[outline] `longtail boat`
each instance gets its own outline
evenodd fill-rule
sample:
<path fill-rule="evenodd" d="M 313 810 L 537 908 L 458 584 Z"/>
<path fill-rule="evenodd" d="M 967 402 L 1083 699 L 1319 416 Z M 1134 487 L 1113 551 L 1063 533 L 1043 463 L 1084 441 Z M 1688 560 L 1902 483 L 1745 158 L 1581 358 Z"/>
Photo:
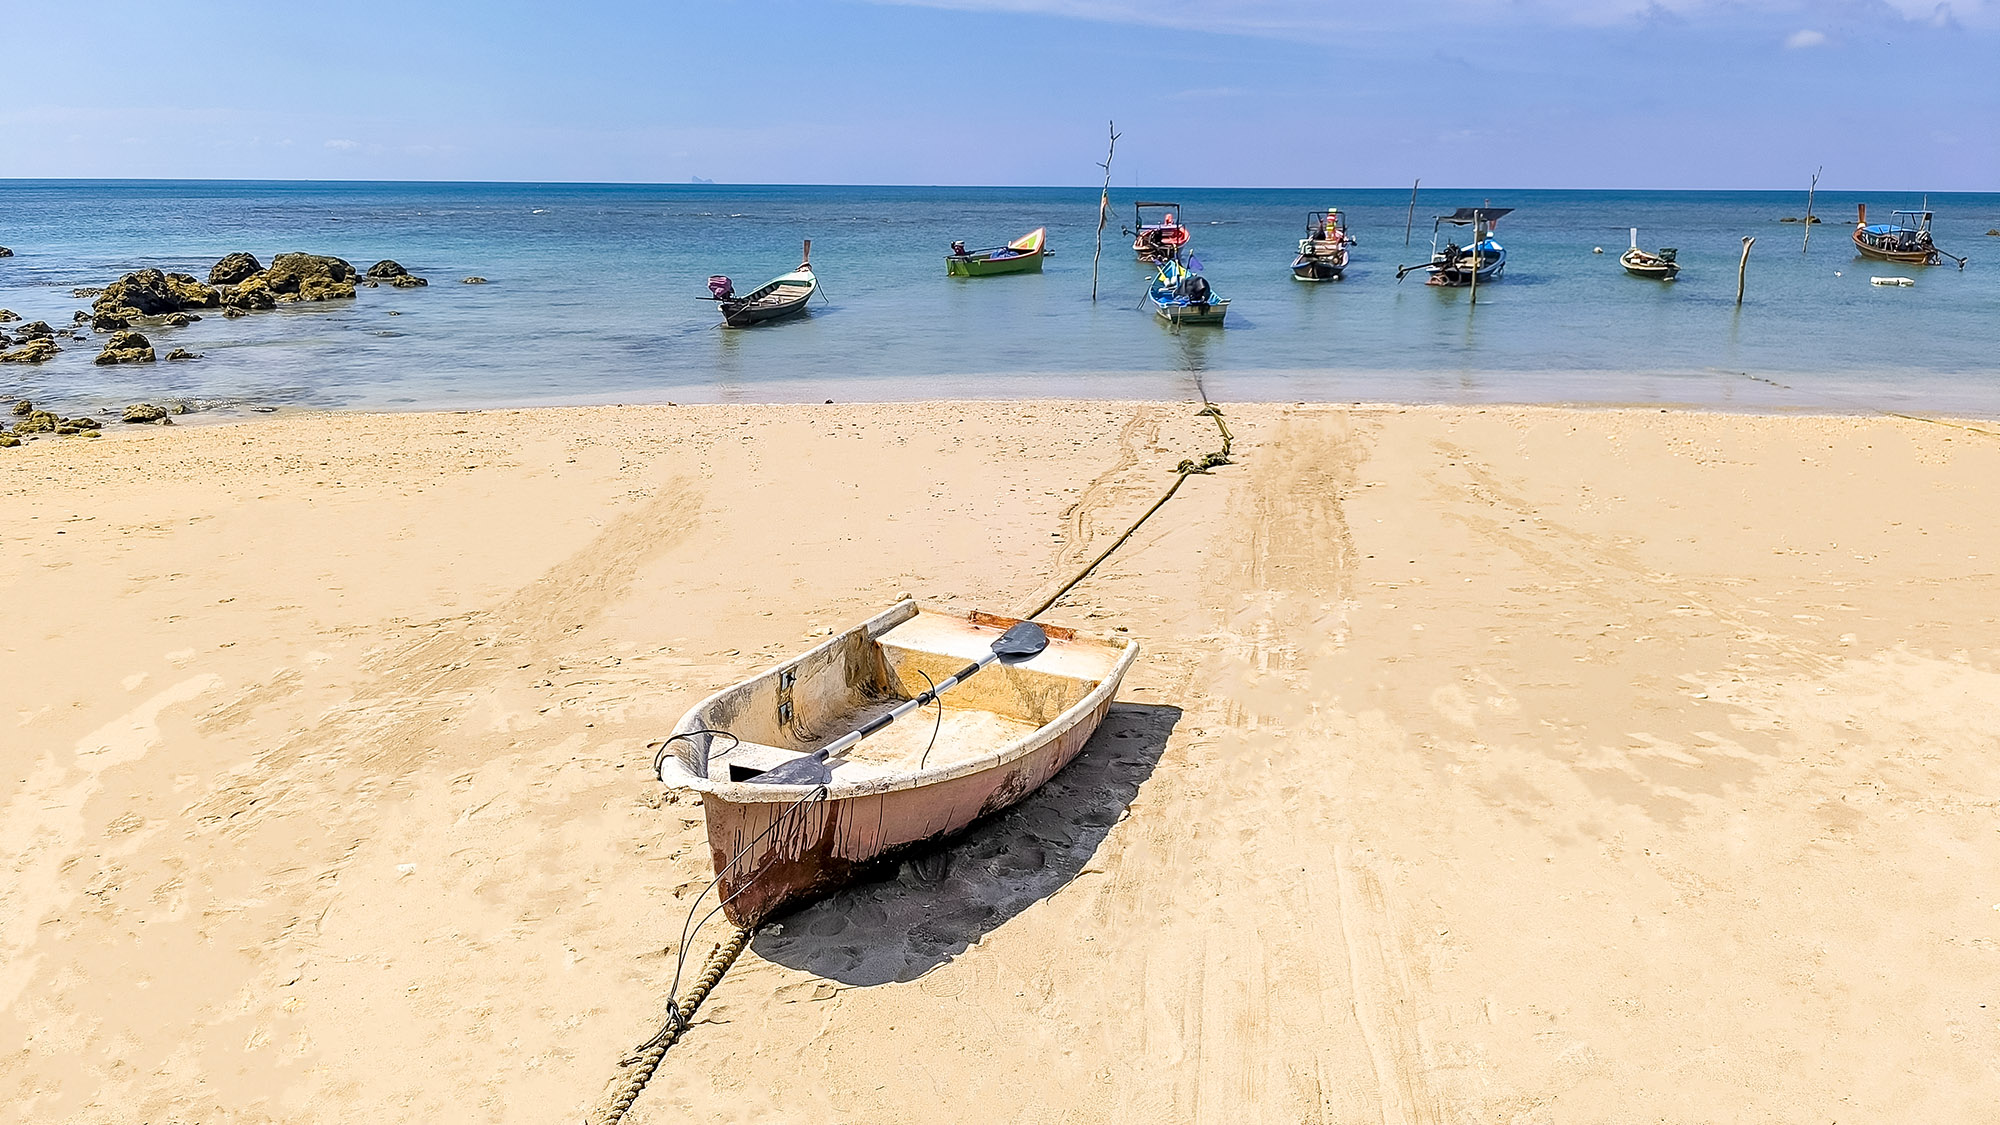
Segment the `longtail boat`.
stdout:
<path fill-rule="evenodd" d="M 1124 232 L 1133 236 L 1133 249 L 1139 261 L 1157 263 L 1173 258 L 1190 241 L 1191 233 L 1179 219 L 1180 205 L 1172 202 L 1136 202 L 1134 226 Z M 1146 213 L 1150 210 L 1163 212 L 1156 221 L 1148 222 Z"/>
<path fill-rule="evenodd" d="M 1149 288 L 1147 299 L 1153 304 L 1157 316 L 1176 327 L 1184 325 L 1224 325 L 1230 300 L 1216 295 L 1207 279 L 1201 274 L 1198 261 L 1187 267 L 1176 257 L 1158 265 L 1156 276 Z"/>
<path fill-rule="evenodd" d="M 1316 282 L 1340 279 L 1349 261 L 1349 248 L 1355 241 L 1347 232 L 1343 213 L 1338 208 L 1309 212 L 1305 236 L 1298 241 L 1297 256 L 1291 268 L 1293 279 L 1304 282 Z"/>
<path fill-rule="evenodd" d="M 749 927 L 886 867 L 1022 800 L 1072 760 L 1101 722 L 1139 649 L 1134 642 L 1085 636 L 1059 626 L 1025 626 L 1046 642 L 1024 658 L 1004 647 L 1024 624 L 1012 618 L 930 609 L 907 599 L 803 653 L 709 697 L 690 709 L 658 750 L 656 773 L 667 788 L 701 798 L 721 908 L 730 922 Z M 893 726 L 895 716 L 934 703 L 937 719 Z"/>
<path fill-rule="evenodd" d="M 1430 272 L 1425 284 L 1436 286 L 1460 287 L 1500 280 L 1506 263 L 1506 250 L 1493 236 L 1494 227 L 1499 218 L 1511 213 L 1512 208 L 1483 207 L 1459 208 L 1449 215 L 1435 216 L 1431 258 L 1429 262 L 1398 268 L 1398 281 L 1408 273 L 1423 270 Z M 1472 228 L 1471 245 L 1459 247 L 1453 234 L 1442 247 L 1438 244 L 1446 225 Z"/>
<path fill-rule="evenodd" d="M 716 301 L 726 327 L 743 328 L 805 312 L 807 302 L 817 290 L 817 281 L 810 263 L 810 240 L 805 240 L 802 253 L 802 262 L 796 270 L 773 279 L 746 294 L 736 295 L 729 278 L 723 275 L 711 276 L 708 283 L 711 295 L 702 299 Z"/>
<path fill-rule="evenodd" d="M 1892 212 L 1893 223 L 1869 225 L 1865 203 L 1860 203 L 1852 240 L 1859 255 L 1869 259 L 1915 265 L 1937 265 L 1946 257 L 1952 258 L 1963 269 L 1967 260 L 1941 251 L 1933 243 L 1931 228 L 1933 214 L 1930 210 Z"/>
<path fill-rule="evenodd" d="M 1655 253 L 1642 250 L 1638 247 L 1637 228 L 1631 228 L 1631 244 L 1629 249 L 1621 254 L 1619 260 L 1624 269 L 1631 275 L 1652 280 L 1674 281 L 1680 269 L 1676 248 L 1661 248 Z"/>
<path fill-rule="evenodd" d="M 955 242 L 945 260 L 948 277 L 978 277 L 1042 271 L 1045 252 L 1045 228 L 1038 228 L 1025 236 L 998 248 L 967 250 L 962 242 Z"/>

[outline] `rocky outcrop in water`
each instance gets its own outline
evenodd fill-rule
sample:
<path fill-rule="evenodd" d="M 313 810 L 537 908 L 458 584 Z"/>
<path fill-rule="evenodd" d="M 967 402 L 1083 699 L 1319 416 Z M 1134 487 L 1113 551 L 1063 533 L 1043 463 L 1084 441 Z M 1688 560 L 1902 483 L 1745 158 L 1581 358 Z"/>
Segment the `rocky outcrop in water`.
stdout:
<path fill-rule="evenodd" d="M 53 358 L 60 350 L 51 338 L 39 337 L 24 341 L 23 346 L 14 351 L 0 352 L 0 363 L 16 363 L 39 364 Z"/>
<path fill-rule="evenodd" d="M 120 331 L 112 334 L 101 353 L 92 361 L 98 365 L 107 365 L 127 363 L 151 363 L 156 359 L 152 346 L 144 335 L 131 331 Z"/>
<path fill-rule="evenodd" d="M 168 418 L 168 412 L 163 408 L 150 403 L 137 403 L 126 406 L 121 419 L 124 423 L 136 424 L 156 423 Z"/>
<path fill-rule="evenodd" d="M 169 361 L 185 361 L 202 359 L 202 354 L 189 351 L 188 349 L 177 347 L 168 353 L 164 358 Z"/>
<path fill-rule="evenodd" d="M 9 248 L 0 245 L 0 258 L 13 257 L 15 252 Z"/>
<path fill-rule="evenodd" d="M 350 263 L 336 257 L 297 253 L 278 255 L 261 277 L 276 298 L 282 301 L 319 301 L 355 297 L 356 272 Z"/>
<path fill-rule="evenodd" d="M 8 309 L 0 309 L 0 323 L 9 323 L 21 320 L 22 316 Z"/>
<path fill-rule="evenodd" d="M 169 274 L 149 268 L 128 273 L 107 287 L 93 302 L 93 311 L 106 322 L 99 329 L 109 328 L 111 322 L 117 320 L 129 321 L 142 316 L 158 316 L 220 306 L 222 297 L 219 291 L 184 273 Z"/>
<path fill-rule="evenodd" d="M 224 256 L 209 271 L 208 284 L 218 286 L 238 284 L 263 271 L 263 267 L 256 257 L 246 252 L 234 252 Z"/>
<path fill-rule="evenodd" d="M 428 286 L 427 279 L 411 275 L 404 266 L 392 260 L 383 260 L 370 267 L 365 276 L 370 285 L 385 282 L 397 288 L 411 288 Z"/>
<path fill-rule="evenodd" d="M 461 283 L 468 285 L 478 285 L 489 284 L 488 279 L 476 275 L 466 277 L 462 279 Z"/>
<path fill-rule="evenodd" d="M 15 330 L 16 336 L 23 341 L 38 338 L 51 339 L 54 335 L 54 331 L 46 322 L 38 320 L 30 322 Z"/>

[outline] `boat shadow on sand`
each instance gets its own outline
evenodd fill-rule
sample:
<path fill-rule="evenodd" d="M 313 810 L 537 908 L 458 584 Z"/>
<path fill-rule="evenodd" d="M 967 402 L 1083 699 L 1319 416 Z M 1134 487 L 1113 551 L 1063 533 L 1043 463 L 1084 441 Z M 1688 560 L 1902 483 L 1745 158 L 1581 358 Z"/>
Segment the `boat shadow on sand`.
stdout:
<path fill-rule="evenodd" d="M 1071 881 L 1087 864 L 1155 768 L 1182 713 L 1180 708 L 1119 702 L 1113 708 L 1073 762 L 1035 792 L 1005 812 L 978 823 L 955 840 L 905 862 L 880 881 L 853 886 L 781 918 L 755 935 L 750 948 L 765 960 L 853 986 L 910 981 L 958 956 L 993 930 Z"/>

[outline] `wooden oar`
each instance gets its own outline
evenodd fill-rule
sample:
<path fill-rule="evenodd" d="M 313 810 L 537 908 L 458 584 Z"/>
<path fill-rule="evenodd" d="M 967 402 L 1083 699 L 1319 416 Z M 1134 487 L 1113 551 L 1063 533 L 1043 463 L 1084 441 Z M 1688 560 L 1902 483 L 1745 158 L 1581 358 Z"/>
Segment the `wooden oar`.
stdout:
<path fill-rule="evenodd" d="M 888 726 L 897 719 L 933 702 L 945 691 L 963 682 L 995 662 L 1018 663 L 1040 654 L 1048 645 L 1048 637 L 1042 628 L 1032 622 L 1018 622 L 994 641 L 988 653 L 919 695 L 898 704 L 892 709 L 808 755 L 785 763 L 749 779 L 750 783 L 796 785 L 826 785 L 832 781 L 832 759 L 844 754 L 868 736 Z"/>

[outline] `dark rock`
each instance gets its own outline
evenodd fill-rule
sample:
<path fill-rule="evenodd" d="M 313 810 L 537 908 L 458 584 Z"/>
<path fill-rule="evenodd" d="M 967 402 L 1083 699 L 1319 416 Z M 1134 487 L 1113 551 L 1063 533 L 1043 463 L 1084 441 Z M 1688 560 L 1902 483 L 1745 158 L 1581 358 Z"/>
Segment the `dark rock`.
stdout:
<path fill-rule="evenodd" d="M 33 412 L 33 406 L 31 400 L 23 399 L 15 402 L 11 410 L 12 414 L 18 417 L 23 416 L 27 416 Z"/>
<path fill-rule="evenodd" d="M 167 412 L 161 407 L 148 403 L 136 403 L 127 406 L 123 412 L 122 421 L 129 424 L 140 424 L 157 422 L 167 418 Z"/>
<path fill-rule="evenodd" d="M 23 341 L 39 337 L 44 338 L 53 337 L 54 331 L 46 322 L 37 320 L 26 324 L 16 330 L 16 335 Z"/>
<path fill-rule="evenodd" d="M 77 299 L 87 299 L 100 295 L 104 290 L 100 287 L 79 287 L 72 290 L 72 296 Z"/>
<path fill-rule="evenodd" d="M 15 433 L 24 436 L 37 433 L 53 433 L 57 427 L 59 420 L 57 416 L 51 412 L 38 410 L 32 412 L 14 426 Z"/>
<path fill-rule="evenodd" d="M 1996 237 L 2000 237 L 2000 228 L 1994 228 L 1985 232 L 1987 236 Z"/>
<path fill-rule="evenodd" d="M 255 256 L 245 252 L 235 252 L 224 256 L 211 269 L 208 276 L 209 284 L 217 286 L 238 284 L 261 272 L 264 268 Z"/>
<path fill-rule="evenodd" d="M 191 275 L 179 273 L 169 274 L 150 268 L 129 273 L 107 287 L 93 302 L 94 311 L 120 317 L 163 315 L 193 309 L 218 307 L 223 301 L 219 291 L 198 281 Z"/>
<path fill-rule="evenodd" d="M 461 284 L 473 285 L 488 284 L 488 280 L 482 276 L 467 276 L 461 280 Z"/>
<path fill-rule="evenodd" d="M 73 313 L 72 324 L 78 325 L 90 322 L 92 319 L 92 314 L 86 310 L 77 310 Z"/>
<path fill-rule="evenodd" d="M 88 430 L 101 428 L 101 423 L 93 418 L 86 416 L 81 417 L 62 419 L 64 423 L 84 430 Z"/>
<path fill-rule="evenodd" d="M 366 277 L 378 280 L 388 280 L 409 275 L 407 269 L 393 260 L 383 260 L 377 262 L 366 271 Z"/>
<path fill-rule="evenodd" d="M 0 363 L 41 363 L 53 358 L 60 350 L 49 337 L 28 339 L 21 348 L 10 352 L 0 353 Z"/>
<path fill-rule="evenodd" d="M 243 316 L 248 315 L 248 310 L 244 308 L 232 304 L 225 307 L 223 314 L 225 318 L 237 318 Z"/>
<path fill-rule="evenodd" d="M 130 331 L 120 331 L 114 333 L 107 341 L 102 352 L 92 361 L 99 365 L 155 362 L 154 351 L 146 337 L 139 333 Z"/>
<path fill-rule="evenodd" d="M 0 245 L 0 258 L 10 257 L 14 256 L 14 251 L 9 248 Z"/>
<path fill-rule="evenodd" d="M 406 288 L 427 287 L 428 283 L 427 279 L 411 275 L 404 275 L 389 281 L 392 286 L 398 288 Z"/>
<path fill-rule="evenodd" d="M 171 327 L 184 327 L 202 318 L 197 314 L 181 312 L 167 315 L 162 322 Z"/>
<path fill-rule="evenodd" d="M 22 443 L 19 438 L 11 434 L 0 432 L 0 448 L 11 448 L 20 446 Z"/>
<path fill-rule="evenodd" d="M 262 274 L 237 287 L 239 291 L 262 282 L 277 301 L 320 301 L 355 297 L 356 272 L 350 264 L 340 258 L 300 253 L 279 254 Z"/>
<path fill-rule="evenodd" d="M 197 360 L 203 357 L 200 353 L 195 353 L 183 348 L 177 347 L 168 353 L 164 358 L 169 361 L 176 361 Z"/>
<path fill-rule="evenodd" d="M 128 318 L 110 311 L 96 313 L 91 319 L 92 327 L 99 332 L 122 330 L 130 327 L 130 322 Z M 118 310 L 118 312 L 129 312 L 132 310 Z"/>
<path fill-rule="evenodd" d="M 7 323 L 22 320 L 21 316 L 8 309 L 0 308 L 0 323 Z"/>

